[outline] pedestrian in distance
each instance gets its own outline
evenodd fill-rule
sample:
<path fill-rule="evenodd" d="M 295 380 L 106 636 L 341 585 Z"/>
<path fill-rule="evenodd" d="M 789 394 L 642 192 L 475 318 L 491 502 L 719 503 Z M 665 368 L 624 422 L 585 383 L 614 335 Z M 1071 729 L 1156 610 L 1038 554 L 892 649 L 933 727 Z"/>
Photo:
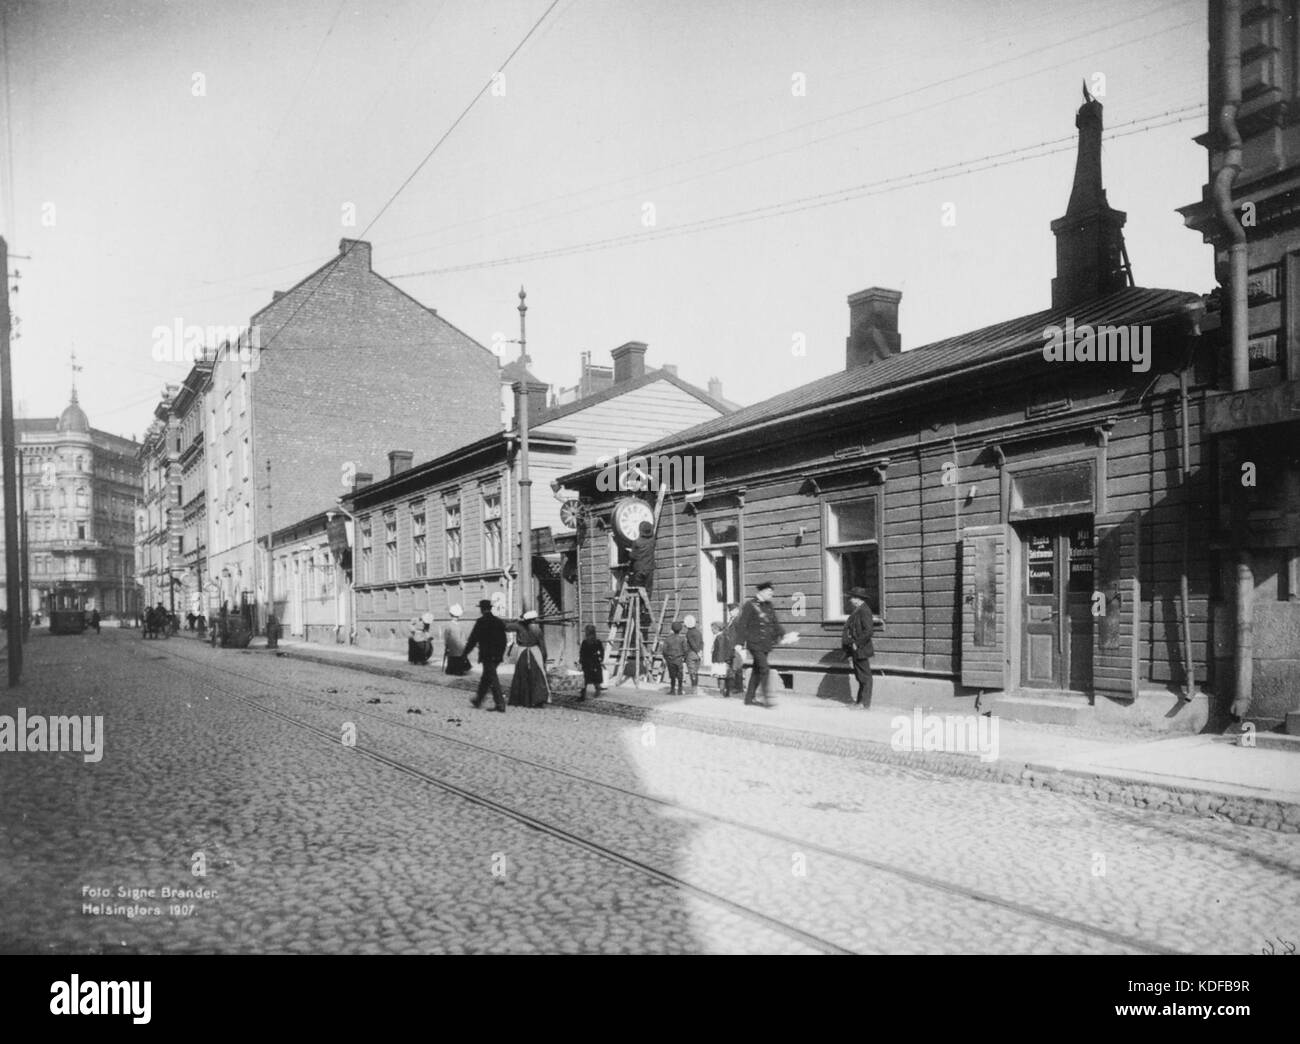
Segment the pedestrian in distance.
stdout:
<path fill-rule="evenodd" d="M 449 607 L 451 620 L 444 629 L 442 636 L 444 651 L 444 672 L 449 675 L 458 676 L 468 674 L 472 668 L 471 662 L 465 652 L 465 640 L 462 621 L 463 609 L 458 603 Z"/>
<path fill-rule="evenodd" d="M 544 706 L 549 701 L 550 693 L 546 671 L 547 653 L 544 636 L 535 610 L 527 610 L 514 628 L 516 635 L 516 645 L 520 650 L 515 666 L 509 700 L 511 705 L 530 707 Z"/>
<path fill-rule="evenodd" d="M 101 619 L 97 608 L 90 613 L 90 623 L 94 630 L 97 634 L 101 633 Z"/>
<path fill-rule="evenodd" d="M 704 638 L 702 632 L 698 627 L 696 618 L 692 615 L 688 615 L 683 619 L 684 633 L 688 647 L 685 670 L 691 684 L 693 694 L 697 694 L 699 690 L 699 674 L 704 648 Z"/>
<path fill-rule="evenodd" d="M 711 652 L 711 675 L 715 679 L 718 690 L 725 697 L 729 696 L 729 685 L 732 673 L 731 664 L 734 648 L 728 641 L 723 624 L 717 620 L 710 624 L 713 637 Z"/>
<path fill-rule="evenodd" d="M 842 647 L 846 658 L 852 662 L 858 689 L 853 705 L 864 709 L 870 708 L 873 685 L 871 669 L 871 659 L 874 655 L 873 640 L 873 611 L 868 599 L 868 592 L 860 587 L 853 587 L 849 593 L 851 611 L 845 623 L 842 636 Z"/>
<path fill-rule="evenodd" d="M 673 621 L 671 625 L 672 633 L 664 639 L 661 651 L 665 662 L 670 684 L 669 694 L 683 694 L 682 685 L 684 667 L 689 649 L 686 637 L 683 633 L 683 621 Z"/>
<path fill-rule="evenodd" d="M 579 664 L 583 672 L 583 685 L 578 700 L 585 700 L 587 685 L 593 686 L 597 697 L 601 694 L 604 681 L 603 664 L 605 657 L 605 644 L 599 640 L 595 625 L 586 625 L 585 636 L 579 648 Z"/>
<path fill-rule="evenodd" d="M 787 634 L 778 619 L 772 603 L 773 585 L 765 580 L 756 586 L 756 594 L 744 605 L 737 622 L 738 635 L 753 659 L 753 668 L 745 696 L 745 705 L 754 705 L 760 685 L 763 692 L 763 706 L 770 706 L 768 687 L 770 673 L 769 654 L 777 644 L 790 644 L 798 639 L 798 634 Z"/>
<path fill-rule="evenodd" d="M 506 706 L 497 672 L 506 650 L 506 630 L 504 622 L 493 614 L 491 600 L 485 599 L 479 602 L 481 615 L 472 628 L 463 653 L 467 658 L 477 646 L 479 653 L 479 661 L 482 667 L 482 675 L 479 682 L 476 695 L 471 701 L 471 706 L 479 708 L 490 690 L 494 701 L 493 711 L 504 713 Z"/>

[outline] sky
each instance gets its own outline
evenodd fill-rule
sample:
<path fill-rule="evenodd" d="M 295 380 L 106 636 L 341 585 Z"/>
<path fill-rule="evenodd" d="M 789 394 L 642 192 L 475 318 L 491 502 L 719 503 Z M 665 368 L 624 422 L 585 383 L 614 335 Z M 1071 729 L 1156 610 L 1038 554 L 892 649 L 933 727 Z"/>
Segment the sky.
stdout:
<path fill-rule="evenodd" d="M 67 402 L 75 350 L 79 398 L 95 427 L 134 437 L 144 433 L 164 385 L 182 380 L 189 366 L 153 358 L 158 326 L 241 326 L 272 297 L 333 258 L 343 237 L 372 241 L 375 269 L 483 344 L 518 336 L 518 288 L 526 286 L 532 371 L 557 386 L 576 384 L 583 350 L 607 365 L 610 350 L 632 339 L 648 343 L 647 365 L 676 364 L 682 377 L 701 386 L 717 376 L 728 399 L 749 404 L 844 367 L 849 295 L 872 285 L 899 289 L 903 350 L 1048 307 L 1055 259 L 1049 222 L 1064 213 L 1072 178 L 1082 81 L 1105 106 L 1104 177 L 1110 204 L 1127 213 L 1126 241 L 1137 285 L 1207 292 L 1214 286 L 1212 253 L 1174 210 L 1201 197 L 1207 154 L 1191 139 L 1207 129 L 1206 6 L 1203 0 L 784 0 L 0 0 L 4 13 L 0 184 L 18 337 L 12 349 L 19 416 L 55 416 Z"/>

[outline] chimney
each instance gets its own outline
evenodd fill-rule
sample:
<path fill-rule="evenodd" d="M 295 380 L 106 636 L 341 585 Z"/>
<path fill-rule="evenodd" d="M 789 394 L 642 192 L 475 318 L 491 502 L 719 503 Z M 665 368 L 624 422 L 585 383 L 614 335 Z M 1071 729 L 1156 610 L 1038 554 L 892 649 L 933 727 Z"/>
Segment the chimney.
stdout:
<path fill-rule="evenodd" d="M 1056 275 L 1052 282 L 1052 307 L 1058 310 L 1132 286 L 1122 232 L 1127 215 L 1110 207 L 1102 183 L 1101 161 L 1102 105 L 1090 96 L 1085 82 L 1083 89 L 1084 101 L 1076 116 L 1076 126 L 1079 130 L 1078 151 L 1073 185 L 1065 215 L 1051 222 L 1051 230 L 1056 237 Z"/>
<path fill-rule="evenodd" d="M 846 341 L 846 369 L 851 369 L 877 361 L 901 352 L 901 339 L 898 330 L 898 309 L 902 292 L 878 287 L 872 287 L 848 296 L 850 312 L 850 333 Z"/>
<path fill-rule="evenodd" d="M 369 472 L 358 471 L 353 474 L 353 493 L 373 483 L 374 479 L 373 474 Z"/>
<path fill-rule="evenodd" d="M 661 369 L 674 376 L 678 376 L 678 366 L 675 364 L 663 364 Z"/>
<path fill-rule="evenodd" d="M 371 244 L 366 241 L 344 238 L 340 240 L 339 251 L 341 259 L 346 257 L 346 262 L 362 268 L 366 271 L 371 271 Z"/>
<path fill-rule="evenodd" d="M 539 416 L 547 410 L 550 387 L 547 383 L 529 381 L 527 385 L 529 426 L 530 430 L 537 422 Z M 516 381 L 511 389 L 515 402 L 515 409 L 514 426 L 518 428 L 518 394 L 523 381 Z"/>
<path fill-rule="evenodd" d="M 708 393 L 713 399 L 723 400 L 723 388 L 721 380 L 715 377 L 711 377 L 708 382 Z"/>
<path fill-rule="evenodd" d="M 413 452 L 408 450 L 391 450 L 388 454 L 390 469 L 390 478 L 411 468 L 413 459 Z"/>
<path fill-rule="evenodd" d="M 645 355 L 647 348 L 646 343 L 633 341 L 625 343 L 611 352 L 614 363 L 614 383 L 618 384 L 645 376 Z"/>

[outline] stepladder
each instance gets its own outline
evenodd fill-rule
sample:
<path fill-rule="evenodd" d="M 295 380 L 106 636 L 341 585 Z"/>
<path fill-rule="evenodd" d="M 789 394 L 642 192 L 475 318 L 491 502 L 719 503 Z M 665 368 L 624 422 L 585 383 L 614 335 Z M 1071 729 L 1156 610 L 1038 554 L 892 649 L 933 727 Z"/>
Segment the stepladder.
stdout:
<path fill-rule="evenodd" d="M 674 614 L 681 598 L 675 591 L 666 596 L 657 615 L 645 588 L 624 583 L 615 599 L 611 612 L 606 656 L 613 662 L 612 684 L 618 684 L 629 674 L 638 687 L 642 680 L 653 682 L 662 679 L 664 668 L 661 646 L 664 623 L 672 604 Z"/>

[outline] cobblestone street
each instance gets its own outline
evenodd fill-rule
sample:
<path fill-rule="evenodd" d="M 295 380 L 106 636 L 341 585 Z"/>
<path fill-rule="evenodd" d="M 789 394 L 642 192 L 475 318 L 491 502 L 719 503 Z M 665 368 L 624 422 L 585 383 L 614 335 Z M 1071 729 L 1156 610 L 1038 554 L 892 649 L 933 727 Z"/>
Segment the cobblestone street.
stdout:
<path fill-rule="evenodd" d="M 469 708 L 465 692 L 183 640 L 141 642 L 137 631 L 104 634 L 32 640 L 22 688 L 0 695 L 2 715 L 104 715 L 103 760 L 88 763 L 80 753 L 0 753 L 0 949 L 36 952 L 1035 952 L 1249 953 L 1276 937 L 1300 939 L 1300 836 L 1102 804 L 1048 792 L 944 777 L 909 769 L 593 714 L 559 705 L 498 715 Z"/>

